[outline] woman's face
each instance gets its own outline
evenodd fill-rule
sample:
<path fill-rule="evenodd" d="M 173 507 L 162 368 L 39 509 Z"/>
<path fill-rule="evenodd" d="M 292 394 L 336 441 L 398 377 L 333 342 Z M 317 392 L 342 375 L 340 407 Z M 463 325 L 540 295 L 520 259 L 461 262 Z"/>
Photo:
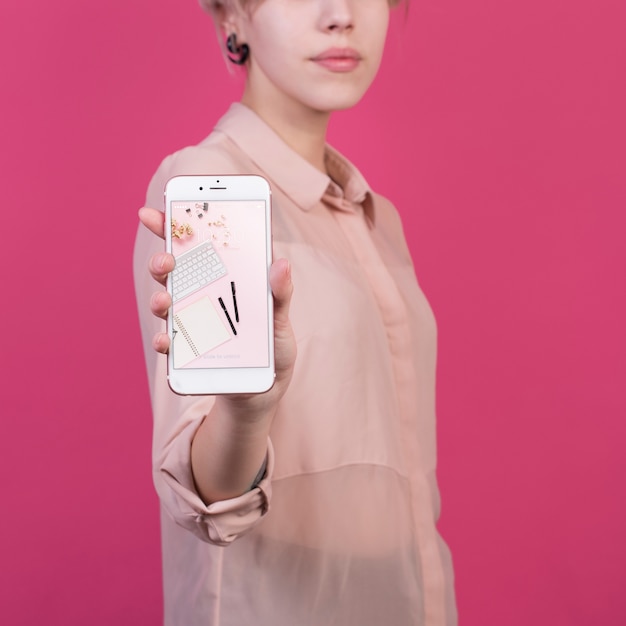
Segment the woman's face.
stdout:
<path fill-rule="evenodd" d="M 302 107 L 319 112 L 329 112 L 353 106 L 364 94 L 376 75 L 382 56 L 389 19 L 389 0 L 263 0 L 249 13 L 238 17 L 238 40 L 250 46 L 250 60 L 248 69 L 247 100 L 253 104 L 262 101 L 287 112 L 291 106 Z"/>

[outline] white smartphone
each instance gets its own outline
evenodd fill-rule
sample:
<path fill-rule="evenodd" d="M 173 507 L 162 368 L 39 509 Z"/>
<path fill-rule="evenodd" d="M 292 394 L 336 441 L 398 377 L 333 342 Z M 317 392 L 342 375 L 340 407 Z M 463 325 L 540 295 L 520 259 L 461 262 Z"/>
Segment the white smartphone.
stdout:
<path fill-rule="evenodd" d="M 269 281 L 269 270 L 272 259 L 271 213 L 271 191 L 269 183 L 261 176 L 216 175 L 198 176 L 176 176 L 167 182 L 165 189 L 166 249 L 175 256 L 176 266 L 168 277 L 167 288 L 173 299 L 167 322 L 170 345 L 168 356 L 168 383 L 173 391 L 182 395 L 203 395 L 264 392 L 271 388 L 275 378 L 274 359 L 273 302 Z"/>

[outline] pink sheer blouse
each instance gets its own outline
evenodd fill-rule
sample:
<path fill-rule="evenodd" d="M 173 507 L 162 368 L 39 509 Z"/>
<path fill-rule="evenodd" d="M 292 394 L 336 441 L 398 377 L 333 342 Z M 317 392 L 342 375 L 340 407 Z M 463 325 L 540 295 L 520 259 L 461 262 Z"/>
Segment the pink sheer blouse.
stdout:
<path fill-rule="evenodd" d="M 165 158 L 148 189 L 147 205 L 162 209 L 164 182 L 176 174 L 260 173 L 270 181 L 273 193 L 273 229 L 275 256 L 290 259 L 295 288 L 291 314 L 299 348 L 295 374 L 271 430 L 266 474 L 255 489 L 237 498 L 206 506 L 195 489 L 190 466 L 190 443 L 213 399 L 176 397 L 167 387 L 165 357 L 152 352 L 151 337 L 162 325 L 149 312 L 148 300 L 155 287 L 146 269 L 149 255 L 163 248 L 163 242 L 140 227 L 135 248 L 135 280 L 154 416 L 153 465 L 155 483 L 162 506 L 162 536 L 166 625 L 187 626 L 453 626 L 457 623 L 450 552 L 436 530 L 440 495 L 436 484 L 435 396 L 436 328 L 432 312 L 418 285 L 397 212 L 388 200 L 372 192 L 358 170 L 329 146 L 326 153 L 327 177 L 296 154 L 256 115 L 241 104 L 234 104 L 205 141 Z"/>

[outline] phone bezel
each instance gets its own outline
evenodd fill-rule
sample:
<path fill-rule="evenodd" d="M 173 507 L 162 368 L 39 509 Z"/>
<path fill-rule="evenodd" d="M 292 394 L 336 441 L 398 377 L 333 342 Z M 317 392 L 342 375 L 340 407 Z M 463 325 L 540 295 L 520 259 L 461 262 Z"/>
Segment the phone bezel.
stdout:
<path fill-rule="evenodd" d="M 267 291 L 268 349 L 269 361 L 267 367 L 239 367 L 219 368 L 213 367 L 186 369 L 173 367 L 173 354 L 169 353 L 167 359 L 167 376 L 170 389 L 180 395 L 209 395 L 247 393 L 261 393 L 271 389 L 275 379 L 274 350 L 273 302 L 269 281 L 269 271 L 272 261 L 271 204 L 271 188 L 267 179 L 257 175 L 180 175 L 168 180 L 164 189 L 166 249 L 170 254 L 172 250 L 171 216 L 171 202 L 247 200 L 263 200 L 265 204 L 265 236 Z M 171 342 L 173 334 L 172 307 L 167 317 L 167 331 Z M 172 294 L 171 275 L 168 275 L 167 290 Z"/>

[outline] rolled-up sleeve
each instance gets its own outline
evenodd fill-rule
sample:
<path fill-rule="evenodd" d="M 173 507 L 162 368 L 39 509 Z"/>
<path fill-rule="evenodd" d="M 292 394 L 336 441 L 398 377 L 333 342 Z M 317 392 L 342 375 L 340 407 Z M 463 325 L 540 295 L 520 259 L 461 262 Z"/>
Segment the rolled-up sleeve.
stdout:
<path fill-rule="evenodd" d="M 272 446 L 269 440 L 265 474 L 255 487 L 248 492 L 238 497 L 213 503 L 206 505 L 198 493 L 194 481 L 191 466 L 191 443 L 201 420 L 195 419 L 187 421 L 184 414 L 180 420 L 186 423 L 172 435 L 167 443 L 159 450 L 155 450 L 154 469 L 154 478 L 156 489 L 165 508 L 178 524 L 197 535 L 200 539 L 218 545 L 227 545 L 250 530 L 268 513 L 271 496 L 271 479 L 274 463 L 274 456 Z"/>

